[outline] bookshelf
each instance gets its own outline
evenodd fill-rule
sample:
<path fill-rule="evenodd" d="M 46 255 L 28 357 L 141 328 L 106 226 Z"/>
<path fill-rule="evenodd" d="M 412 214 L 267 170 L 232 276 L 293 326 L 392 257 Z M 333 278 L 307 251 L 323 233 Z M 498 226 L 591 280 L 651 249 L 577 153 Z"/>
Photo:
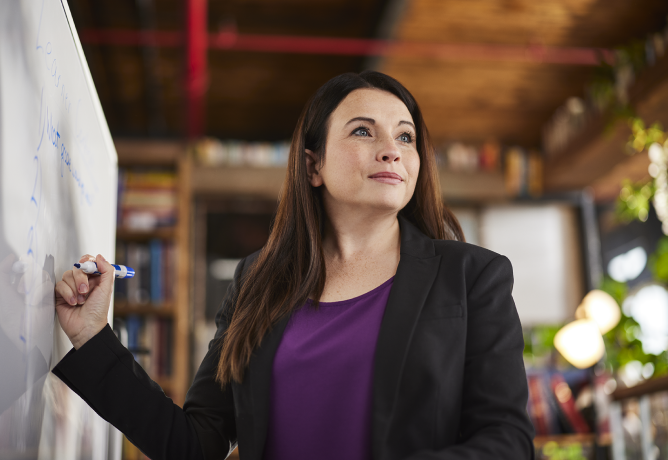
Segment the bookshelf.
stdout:
<path fill-rule="evenodd" d="M 175 239 L 176 233 L 176 228 L 172 227 L 160 228 L 149 231 L 133 231 L 121 228 L 117 229 L 116 238 L 126 241 L 137 241 L 144 242 L 153 239 L 158 239 L 170 241 Z"/>
<path fill-rule="evenodd" d="M 116 235 L 117 244 L 126 245 L 147 245 L 157 241 L 165 247 L 169 246 L 173 270 L 169 276 L 170 294 L 160 302 L 140 302 L 119 298 L 114 300 L 114 318 L 138 318 L 146 324 L 152 321 L 163 325 L 169 352 L 162 347 L 160 353 L 166 353 L 168 376 L 165 371 L 158 374 L 148 369 L 149 374 L 173 400 L 179 407 L 183 405 L 186 393 L 191 381 L 190 350 L 191 335 L 190 318 L 190 246 L 191 180 L 190 162 L 185 153 L 185 145 L 177 142 L 145 141 L 115 141 L 120 167 L 129 170 L 165 170 L 173 172 L 176 176 L 175 203 L 177 217 L 173 225 L 144 231 L 118 227 Z M 126 440 L 124 440 L 123 458 L 127 460 L 142 459 L 142 454 Z M 154 345 L 161 342 L 152 341 Z"/>
<path fill-rule="evenodd" d="M 241 195 L 276 200 L 279 195 L 286 171 L 284 167 L 221 167 L 193 166 L 192 171 L 192 194 L 198 196 L 222 196 Z M 454 172 L 440 169 L 439 174 L 444 198 L 448 200 L 465 201 L 488 201 L 505 200 L 511 198 L 505 187 L 503 172 Z"/>
<path fill-rule="evenodd" d="M 114 300 L 114 317 L 125 318 L 133 314 L 142 318 L 151 316 L 172 319 L 171 356 L 171 376 L 158 378 L 158 382 L 168 395 L 179 405 L 183 405 L 191 377 L 189 348 L 190 340 L 190 329 L 189 274 L 190 258 L 189 243 L 191 192 L 190 181 L 191 177 L 190 162 L 185 153 L 185 145 L 177 142 L 161 141 L 115 141 L 119 159 L 119 168 L 136 169 L 166 168 L 174 171 L 176 175 L 176 202 L 177 216 L 176 223 L 169 227 L 159 227 L 148 231 L 132 230 L 119 227 L 116 236 L 118 242 L 145 243 L 152 240 L 158 240 L 173 243 L 175 256 L 172 298 L 159 304 Z"/>

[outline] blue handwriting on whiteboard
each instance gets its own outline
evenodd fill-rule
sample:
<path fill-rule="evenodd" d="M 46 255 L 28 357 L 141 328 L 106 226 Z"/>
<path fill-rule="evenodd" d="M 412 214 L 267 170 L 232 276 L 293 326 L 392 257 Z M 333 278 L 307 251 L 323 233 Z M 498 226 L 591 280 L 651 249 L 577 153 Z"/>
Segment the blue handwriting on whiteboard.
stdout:
<path fill-rule="evenodd" d="M 37 32 L 35 49 L 42 52 L 46 69 L 53 84 L 56 88 L 60 87 L 61 91 L 60 95 L 63 103 L 63 107 L 69 114 L 71 106 L 71 102 L 69 100 L 69 95 L 65 88 L 64 82 L 61 83 L 62 74 L 58 70 L 58 63 L 53 45 L 50 41 L 47 41 L 45 45 L 40 44 L 40 37 L 42 17 L 44 6 L 44 0 L 42 2 L 42 9 L 40 15 L 40 19 Z"/>
<path fill-rule="evenodd" d="M 44 103 L 44 88 L 42 88 L 42 94 L 40 108 L 39 124 L 41 132 L 37 150 L 39 152 L 44 141 L 44 135 L 46 132 L 47 141 L 55 148 L 56 152 L 60 157 L 60 167 L 61 177 L 65 176 L 66 170 L 74 181 L 77 188 L 88 205 L 92 205 L 92 197 L 88 189 L 85 184 L 81 174 L 74 165 L 67 145 L 61 137 L 59 130 L 59 124 L 53 124 L 53 113 L 49 110 L 49 106 Z"/>

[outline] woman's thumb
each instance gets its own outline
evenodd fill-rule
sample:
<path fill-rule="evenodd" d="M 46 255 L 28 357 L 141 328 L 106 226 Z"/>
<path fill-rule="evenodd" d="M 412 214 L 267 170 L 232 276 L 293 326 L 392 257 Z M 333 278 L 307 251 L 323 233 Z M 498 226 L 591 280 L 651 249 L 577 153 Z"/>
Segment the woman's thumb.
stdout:
<path fill-rule="evenodd" d="M 115 276 L 115 269 L 106 260 L 101 254 L 98 254 L 96 258 L 97 269 L 101 275 L 101 285 L 111 285 Z"/>

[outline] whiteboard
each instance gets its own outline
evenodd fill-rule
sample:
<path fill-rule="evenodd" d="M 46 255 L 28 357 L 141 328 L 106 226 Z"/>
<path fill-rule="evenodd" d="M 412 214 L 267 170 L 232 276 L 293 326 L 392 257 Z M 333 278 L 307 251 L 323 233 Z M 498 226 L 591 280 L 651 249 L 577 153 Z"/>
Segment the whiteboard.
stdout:
<path fill-rule="evenodd" d="M 117 157 L 66 1 L 56 0 L 0 0 L 0 458 L 81 459 L 117 458 L 118 434 L 49 371 L 72 346 L 57 324 L 54 305 L 54 284 L 84 253 L 114 255 L 117 175 Z M 24 272 L 16 274 L 16 259 Z"/>

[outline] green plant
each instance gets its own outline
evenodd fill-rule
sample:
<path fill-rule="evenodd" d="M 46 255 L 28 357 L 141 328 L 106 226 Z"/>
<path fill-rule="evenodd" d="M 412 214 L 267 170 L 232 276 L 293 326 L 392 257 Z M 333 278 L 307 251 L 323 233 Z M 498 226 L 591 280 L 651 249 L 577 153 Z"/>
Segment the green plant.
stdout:
<path fill-rule="evenodd" d="M 545 458 L 548 460 L 586 460 L 587 457 L 584 456 L 582 444 L 577 442 L 567 445 L 561 446 L 555 441 L 549 441 L 544 445 L 539 453 L 539 457 Z"/>
<path fill-rule="evenodd" d="M 653 199 L 656 188 L 653 180 L 634 183 L 627 179 L 622 184 L 622 188 L 618 196 L 616 206 L 616 215 L 619 220 L 623 222 L 630 222 L 634 220 L 645 222 L 649 214 L 651 200 Z"/>
<path fill-rule="evenodd" d="M 650 256 L 649 261 L 649 265 L 655 279 L 663 283 L 668 283 L 668 237 L 664 236 L 658 242 L 656 250 Z"/>
<path fill-rule="evenodd" d="M 536 357 L 541 358 L 551 353 L 554 348 L 553 345 L 555 335 L 563 325 L 543 325 L 541 326 L 536 326 L 525 331 L 524 336 L 525 346 L 524 351 L 525 357 L 532 358 Z"/>
<path fill-rule="evenodd" d="M 658 355 L 646 354 L 642 348 L 640 324 L 631 317 L 625 315 L 622 309 L 622 317 L 617 326 L 603 336 L 606 349 L 605 362 L 606 368 L 615 374 L 624 366 L 632 361 L 638 361 L 643 364 L 651 363 L 654 367 L 654 376 L 659 376 L 668 373 L 668 355 L 665 351 Z M 628 284 L 616 281 L 606 276 L 601 284 L 600 289 L 611 295 L 621 307 L 628 294 Z"/>
<path fill-rule="evenodd" d="M 645 127 L 644 121 L 638 117 L 632 117 L 627 121 L 632 131 L 627 144 L 628 151 L 632 153 L 641 152 L 649 148 L 654 143 L 662 143 L 666 140 L 666 135 L 660 123 L 656 122 L 649 127 Z"/>

